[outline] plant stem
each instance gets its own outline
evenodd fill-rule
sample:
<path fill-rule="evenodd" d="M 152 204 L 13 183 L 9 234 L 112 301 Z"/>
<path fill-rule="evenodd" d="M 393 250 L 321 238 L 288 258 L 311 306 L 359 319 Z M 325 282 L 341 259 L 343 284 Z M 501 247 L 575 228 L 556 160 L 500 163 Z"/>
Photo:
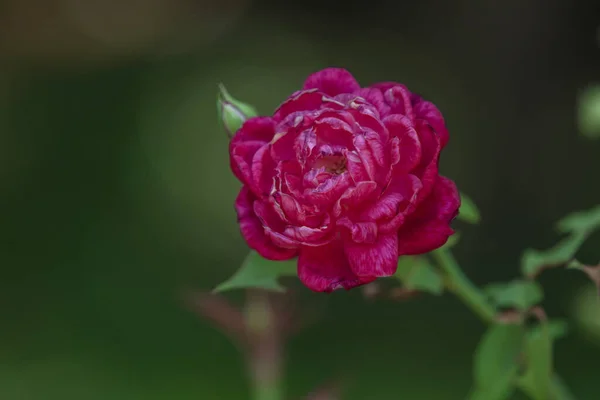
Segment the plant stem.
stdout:
<path fill-rule="evenodd" d="M 433 252 L 432 255 L 446 275 L 447 278 L 446 287 L 467 305 L 472 310 L 487 324 L 493 324 L 496 319 L 496 310 L 487 300 L 481 290 L 472 283 L 461 270 L 455 259 L 449 250 L 441 248 Z M 567 400 L 574 400 L 574 397 L 558 375 L 556 373 L 552 378 L 552 390 L 556 399 Z"/>
<path fill-rule="evenodd" d="M 281 400 L 282 398 L 280 391 L 278 387 L 259 386 L 260 385 L 255 387 L 253 399 L 258 400 Z"/>
<path fill-rule="evenodd" d="M 248 356 L 249 371 L 252 380 L 254 400 L 281 400 L 283 396 L 281 386 L 281 378 L 283 359 L 283 347 L 281 334 L 276 320 L 277 316 L 273 309 L 268 293 L 257 290 L 248 290 L 246 313 L 246 323 L 250 334 L 254 338 L 252 347 Z"/>
<path fill-rule="evenodd" d="M 467 278 L 458 265 L 452 254 L 447 250 L 442 248 L 435 251 L 432 254 L 434 258 L 447 276 L 447 288 L 461 300 L 486 323 L 491 323 L 495 320 L 496 311 L 477 287 Z"/>

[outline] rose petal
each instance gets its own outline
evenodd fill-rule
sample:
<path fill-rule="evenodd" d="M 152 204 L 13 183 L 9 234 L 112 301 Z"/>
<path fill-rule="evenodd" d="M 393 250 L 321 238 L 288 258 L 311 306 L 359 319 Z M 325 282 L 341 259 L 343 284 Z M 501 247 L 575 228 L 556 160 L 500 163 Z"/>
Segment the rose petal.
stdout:
<path fill-rule="evenodd" d="M 254 117 L 246 121 L 231 140 L 229 149 L 230 157 L 230 166 L 235 176 L 243 183 L 251 186 L 256 189 L 252 176 L 252 160 L 256 152 L 273 138 L 275 125 L 273 120 L 268 117 Z"/>
<path fill-rule="evenodd" d="M 379 113 L 381 118 L 382 118 L 390 114 L 391 109 L 386 103 L 381 90 L 377 88 L 371 88 L 363 88 L 358 91 L 357 94 L 362 97 L 371 104 L 376 107 Z"/>
<path fill-rule="evenodd" d="M 392 234 L 380 235 L 373 244 L 363 244 L 355 243 L 350 240 L 344 241 L 344 250 L 350 263 L 350 267 L 355 274 L 359 276 L 372 276 L 381 277 L 390 276 L 394 274 L 397 268 L 398 256 L 398 236 L 393 232 Z"/>
<path fill-rule="evenodd" d="M 425 253 L 436 249 L 445 244 L 449 236 L 454 232 L 450 224 L 457 214 L 460 204 L 460 197 L 457 189 L 454 183 L 447 178 L 439 176 L 435 183 L 432 191 L 425 201 L 423 201 L 402 227 L 398 235 L 398 249 L 400 255 L 412 255 Z"/>
<path fill-rule="evenodd" d="M 384 92 L 383 95 L 386 102 L 390 108 L 392 114 L 401 114 L 407 116 L 410 120 L 414 120 L 414 114 L 411 102 L 411 93 L 403 84 L 398 84 L 392 87 L 391 87 Z"/>
<path fill-rule="evenodd" d="M 285 228 L 286 224 L 282 217 L 276 210 L 272 201 L 271 202 L 261 201 L 255 201 L 253 205 L 254 213 L 264 227 L 267 227 L 274 230 L 278 232 L 282 232 Z"/>
<path fill-rule="evenodd" d="M 285 228 L 283 234 L 292 240 L 300 244 L 307 246 L 321 246 L 331 241 L 332 225 L 326 225 L 318 228 L 313 228 L 306 226 L 289 226 Z"/>
<path fill-rule="evenodd" d="M 380 141 L 379 136 L 373 132 L 370 131 L 363 135 L 358 135 L 354 137 L 354 145 L 362 162 L 362 164 L 370 180 L 382 183 L 388 170 L 389 160 L 384 151 L 383 145 Z"/>
<path fill-rule="evenodd" d="M 369 202 L 374 201 L 377 195 L 377 183 L 372 181 L 365 181 L 361 182 L 358 182 L 355 187 L 350 188 L 345 191 L 334 206 L 334 216 L 339 217 L 342 213 L 355 211 L 363 204 Z"/>
<path fill-rule="evenodd" d="M 316 205 L 323 206 L 331 205 L 351 186 L 351 179 L 348 173 L 346 172 L 338 175 L 336 173 L 313 189 L 306 189 L 304 192 L 304 196 L 306 200 Z"/>
<path fill-rule="evenodd" d="M 417 200 L 419 202 L 429 195 L 438 177 L 438 169 L 441 146 L 440 139 L 429 124 L 423 120 L 418 120 L 416 123 L 416 129 L 421 145 L 422 153 L 419 165 L 414 169 L 413 173 L 421 178 L 423 187 Z"/>
<path fill-rule="evenodd" d="M 330 96 L 335 96 L 342 93 L 353 93 L 360 89 L 360 86 L 350 72 L 341 68 L 327 68 L 312 74 L 308 77 L 303 86 L 303 90 L 312 89 L 314 88 Z"/>
<path fill-rule="evenodd" d="M 230 167 L 235 176 L 244 184 L 253 186 L 252 171 L 252 159 L 258 150 L 266 146 L 265 142 L 259 141 L 246 141 L 244 142 L 240 142 L 230 148 Z"/>
<path fill-rule="evenodd" d="M 294 257 L 298 253 L 294 250 L 284 249 L 277 246 L 266 236 L 264 228 L 260 221 L 254 212 L 254 204 L 257 200 L 247 187 L 243 187 L 240 192 L 236 200 L 235 205 L 241 232 L 248 245 L 259 253 L 262 257 L 272 260 L 286 260 Z"/>
<path fill-rule="evenodd" d="M 371 179 L 364 164 L 356 151 L 345 151 L 343 154 L 346 159 L 346 168 L 355 184 L 357 184 L 362 181 L 370 181 Z"/>
<path fill-rule="evenodd" d="M 274 128 L 276 132 L 270 142 L 271 144 L 271 157 L 277 162 L 282 161 L 295 160 L 296 156 L 294 150 L 294 144 L 299 133 L 312 123 L 312 122 L 308 115 L 300 112 L 296 112 L 289 115 Z"/>
<path fill-rule="evenodd" d="M 328 143 L 332 145 L 338 145 L 346 147 L 350 147 L 352 144 L 352 137 L 356 123 L 351 113 L 343 111 L 334 112 L 326 112 L 321 114 L 315 118 L 314 127 L 320 140 Z"/>
<path fill-rule="evenodd" d="M 360 214 L 361 220 L 376 221 L 393 218 L 400 213 L 404 213 L 419 191 L 421 187 L 421 182 L 416 176 L 412 175 L 399 174 L 394 176 L 380 198 L 367 208 Z"/>
<path fill-rule="evenodd" d="M 323 93 L 318 92 L 316 89 L 303 91 L 295 93 L 279 106 L 274 113 L 273 118 L 277 122 L 281 121 L 291 114 L 297 112 L 315 110 L 321 107 L 324 101 Z"/>
<path fill-rule="evenodd" d="M 300 161 L 303 165 L 310 158 L 314 148 L 317 144 L 317 138 L 315 130 L 316 129 L 310 128 L 299 133 L 294 142 L 294 150 L 296 155 L 296 159 Z"/>
<path fill-rule="evenodd" d="M 265 197 L 269 195 L 273 187 L 273 181 L 275 169 L 275 164 L 271 157 L 270 147 L 269 145 L 265 145 L 258 150 L 253 157 L 251 167 L 252 179 L 250 187 L 258 196 Z"/>
<path fill-rule="evenodd" d="M 376 277 L 370 276 L 357 277 L 351 270 L 342 245 L 341 240 L 335 240 L 323 246 L 317 247 L 303 247 L 300 251 L 298 262 L 298 275 L 303 284 L 313 291 L 320 292 L 330 292 L 339 288 L 350 289 L 373 281 Z"/>
<path fill-rule="evenodd" d="M 293 239 L 282 233 L 277 232 L 273 230 L 268 227 L 265 227 L 265 232 L 267 236 L 276 246 L 287 249 L 298 249 L 302 246 L 299 242 Z"/>
<path fill-rule="evenodd" d="M 422 189 L 422 184 L 420 180 L 413 175 L 409 175 L 408 179 L 399 181 L 403 187 L 395 190 L 398 190 L 391 193 L 389 199 L 385 199 L 388 207 L 397 205 L 396 212 L 390 219 L 382 219 L 379 223 L 378 228 L 380 233 L 386 233 L 397 232 L 400 227 L 404 224 L 406 218 L 412 214 L 415 210 L 417 205 L 417 198 L 419 193 Z M 386 209 L 380 206 L 380 212 Z M 402 195 L 402 198 L 397 197 L 399 193 Z"/>
<path fill-rule="evenodd" d="M 336 225 L 347 230 L 347 232 L 350 236 L 350 240 L 354 243 L 374 243 L 376 240 L 378 231 L 376 222 L 352 222 L 348 217 L 344 217 L 337 220 Z"/>
<path fill-rule="evenodd" d="M 270 117 L 252 117 L 244 122 L 241 128 L 236 133 L 232 139 L 231 143 L 234 145 L 240 142 L 251 140 L 257 140 L 267 142 L 273 138 L 274 133 L 275 121 Z"/>
<path fill-rule="evenodd" d="M 386 81 L 384 82 L 380 82 L 369 86 L 369 88 L 378 89 L 383 93 L 389 89 L 395 86 L 399 85 L 399 83 L 397 82 L 390 81 Z"/>
<path fill-rule="evenodd" d="M 381 118 L 378 109 L 372 104 L 362 97 L 355 94 L 343 96 L 349 96 L 346 108 L 353 116 L 353 119 L 363 126 L 368 127 L 376 131 L 380 130 L 381 126 L 380 120 Z"/>
<path fill-rule="evenodd" d="M 445 147 L 449 139 L 449 133 L 442 114 L 434 104 L 430 102 L 422 100 L 419 98 L 417 102 L 413 102 L 413 108 L 415 112 L 415 118 L 426 120 L 433 128 L 435 132 L 440 138 L 441 148 Z"/>
<path fill-rule="evenodd" d="M 399 160 L 396 168 L 402 171 L 409 172 L 413 170 L 419 163 L 421 159 L 421 144 L 417 133 L 409 119 L 406 117 L 398 114 L 394 114 L 385 118 L 383 122 L 389 132 L 391 137 L 395 137 L 399 139 Z"/>

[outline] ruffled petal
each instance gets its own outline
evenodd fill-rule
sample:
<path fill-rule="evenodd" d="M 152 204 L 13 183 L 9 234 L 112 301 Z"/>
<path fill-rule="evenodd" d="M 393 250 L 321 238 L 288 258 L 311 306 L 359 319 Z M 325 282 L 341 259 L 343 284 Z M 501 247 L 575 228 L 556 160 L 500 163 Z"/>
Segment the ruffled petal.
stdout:
<path fill-rule="evenodd" d="M 380 198 L 367 208 L 360 214 L 362 220 L 376 221 L 387 220 L 394 217 L 400 213 L 405 213 L 407 209 L 413 202 L 418 193 L 421 188 L 421 182 L 416 176 L 412 175 L 399 174 L 394 176 Z"/>
<path fill-rule="evenodd" d="M 350 72 L 341 68 L 327 68 L 312 74 L 308 77 L 303 86 L 303 90 L 316 89 L 330 96 L 335 96 L 342 93 L 353 93 L 360 89 L 360 86 Z"/>
<path fill-rule="evenodd" d="M 410 120 L 414 120 L 414 112 L 412 107 L 411 98 L 411 93 L 403 84 L 398 84 L 391 87 L 383 92 L 383 96 L 387 104 L 390 108 L 390 113 L 395 114 L 399 114 L 407 116 Z"/>
<path fill-rule="evenodd" d="M 380 89 L 370 87 L 372 88 L 362 88 L 356 93 L 360 96 L 363 97 L 366 101 L 375 106 L 379 113 L 381 118 L 383 118 L 391 113 L 391 108 L 387 104 Z"/>
<path fill-rule="evenodd" d="M 431 191 L 438 177 L 439 160 L 441 148 L 440 138 L 434 131 L 430 124 L 422 119 L 416 122 L 416 129 L 422 149 L 420 164 L 414 169 L 413 173 L 421 178 L 423 188 L 419 194 L 418 203 L 427 197 Z"/>
<path fill-rule="evenodd" d="M 354 137 L 353 143 L 362 162 L 362 164 L 368 176 L 369 180 L 375 181 L 381 183 L 385 178 L 385 176 L 389 169 L 389 157 L 384 150 L 384 148 L 379 136 L 370 130 L 363 135 L 358 135 Z"/>
<path fill-rule="evenodd" d="M 350 268 L 344 249 L 340 240 L 335 240 L 323 246 L 317 247 L 303 247 L 300 251 L 298 262 L 298 275 L 303 284 L 313 291 L 320 292 L 330 292 L 339 288 L 350 289 L 376 280 L 374 276 L 358 276 L 354 274 Z"/>
<path fill-rule="evenodd" d="M 241 128 L 236 133 L 232 139 L 230 144 L 235 145 L 241 142 L 257 140 L 256 141 L 268 142 L 273 138 L 275 131 L 275 121 L 270 117 L 252 117 L 244 122 Z"/>
<path fill-rule="evenodd" d="M 339 174 L 330 174 L 329 178 L 325 180 L 314 188 L 309 188 L 304 191 L 304 199 L 318 206 L 325 207 L 334 204 L 337 199 L 350 187 L 352 181 L 348 173 L 346 172 Z"/>
<path fill-rule="evenodd" d="M 321 141 L 333 145 L 342 146 L 347 148 L 352 145 L 353 130 L 351 125 L 346 121 L 344 119 L 344 113 L 339 113 L 334 116 L 336 117 L 324 115 L 316 119 L 312 127 Z"/>
<path fill-rule="evenodd" d="M 273 119 L 278 122 L 283 120 L 289 115 L 296 112 L 316 110 L 320 108 L 324 101 L 323 93 L 318 92 L 316 89 L 312 89 L 295 93 L 279 106 L 273 115 Z M 343 104 L 337 107 L 342 109 Z"/>
<path fill-rule="evenodd" d="M 350 267 L 357 276 L 372 276 L 381 277 L 390 276 L 394 274 L 397 268 L 398 256 L 398 236 L 393 232 L 392 234 L 380 235 L 374 243 L 370 244 L 358 243 L 348 240 L 344 242 L 344 249 L 350 263 Z"/>
<path fill-rule="evenodd" d="M 351 212 L 360 208 L 362 204 L 374 201 L 378 193 L 377 189 L 378 189 L 376 182 L 370 181 L 365 181 L 361 182 L 358 182 L 355 187 L 351 187 L 345 191 L 334 206 L 334 216 L 338 217 L 346 212 Z"/>
<path fill-rule="evenodd" d="M 345 229 L 350 239 L 354 243 L 374 243 L 376 240 L 378 231 L 376 222 L 352 222 L 349 217 L 344 217 L 337 220 L 337 226 Z"/>
<path fill-rule="evenodd" d="M 244 184 L 249 185 L 253 185 L 252 170 L 252 160 L 257 152 L 262 148 L 266 146 L 265 142 L 259 141 L 247 141 L 238 143 L 237 145 L 230 148 L 230 167 L 237 179 Z"/>
<path fill-rule="evenodd" d="M 397 232 L 404 223 L 407 218 L 415 211 L 417 205 L 416 201 L 419 193 L 422 188 L 421 181 L 412 176 L 411 180 L 405 182 L 411 185 L 410 189 L 403 190 L 403 192 L 408 193 L 401 199 L 397 209 L 399 211 L 391 218 L 379 221 L 378 230 L 382 233 L 386 233 Z M 395 201 L 394 196 L 391 196 Z"/>
<path fill-rule="evenodd" d="M 258 150 L 254 155 L 251 166 L 252 179 L 250 183 L 250 187 L 259 197 L 267 197 L 273 188 L 274 180 L 275 164 L 271 157 L 270 147 L 269 145 L 265 145 Z"/>
<path fill-rule="evenodd" d="M 442 114 L 436 106 L 432 103 L 418 98 L 417 102 L 413 103 L 413 106 L 416 118 L 426 120 L 433 128 L 436 134 L 439 136 L 441 144 L 441 148 L 445 147 L 449 139 L 449 133 Z"/>
<path fill-rule="evenodd" d="M 286 260 L 292 258 L 297 254 L 297 250 L 281 248 L 277 246 L 266 236 L 264 228 L 254 211 L 254 204 L 257 200 L 247 187 L 243 187 L 240 192 L 236 200 L 235 205 L 241 232 L 248 245 L 259 253 L 262 257 L 272 260 Z"/>
<path fill-rule="evenodd" d="M 395 86 L 399 85 L 399 83 L 398 82 L 388 81 L 384 81 L 386 82 L 381 82 L 373 84 L 374 85 L 369 86 L 369 88 L 377 89 L 381 91 L 383 93 L 389 89 Z"/>
<path fill-rule="evenodd" d="M 457 216 L 460 205 L 460 197 L 457 189 L 455 185 L 450 179 L 439 176 L 429 196 L 420 205 L 403 226 L 398 235 L 398 250 L 400 255 L 412 255 L 425 253 L 436 249 L 445 244 L 449 236 L 453 234 L 453 230 L 450 226 L 451 221 Z"/>
<path fill-rule="evenodd" d="M 421 159 L 421 144 L 418 135 L 411 122 L 407 117 L 397 114 L 386 117 L 383 122 L 392 137 L 398 138 L 399 152 L 399 160 L 395 167 L 402 171 L 409 172 L 413 170 L 419 163 Z"/>
<path fill-rule="evenodd" d="M 363 162 L 361 158 L 356 151 L 344 151 L 343 155 L 345 156 L 346 160 L 346 168 L 355 184 L 364 181 L 370 181 L 371 179 Z"/>
<path fill-rule="evenodd" d="M 229 149 L 230 155 L 230 166 L 235 176 L 243 183 L 251 186 L 257 195 L 259 195 L 253 176 L 252 170 L 254 157 L 259 150 L 269 142 L 273 138 L 275 130 L 275 123 L 270 117 L 255 117 L 246 121 L 231 140 Z"/>

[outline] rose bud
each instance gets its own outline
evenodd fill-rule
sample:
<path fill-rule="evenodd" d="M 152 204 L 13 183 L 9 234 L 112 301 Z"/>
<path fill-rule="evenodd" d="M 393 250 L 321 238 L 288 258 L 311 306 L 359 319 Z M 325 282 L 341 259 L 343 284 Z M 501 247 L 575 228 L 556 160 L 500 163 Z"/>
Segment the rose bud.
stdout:
<path fill-rule="evenodd" d="M 230 138 L 231 138 L 247 119 L 255 116 L 258 114 L 255 109 L 251 106 L 233 98 L 227 91 L 223 84 L 219 84 L 219 93 L 217 103 L 217 108 L 220 120 Z"/>
<path fill-rule="evenodd" d="M 395 273 L 399 256 L 425 253 L 442 246 L 453 232 L 449 225 L 458 213 L 460 198 L 454 182 L 438 174 L 439 156 L 448 141 L 448 131 L 440 111 L 431 103 L 412 93 L 403 84 L 387 82 L 362 88 L 347 70 L 330 68 L 309 75 L 301 90 L 294 93 L 278 107 L 272 116 L 249 118 L 230 141 L 230 163 L 233 173 L 243 184 L 235 205 L 242 234 L 249 246 L 268 260 L 284 260 L 298 256 L 298 276 L 307 287 L 317 292 L 330 292 L 339 288 L 349 289 Z"/>

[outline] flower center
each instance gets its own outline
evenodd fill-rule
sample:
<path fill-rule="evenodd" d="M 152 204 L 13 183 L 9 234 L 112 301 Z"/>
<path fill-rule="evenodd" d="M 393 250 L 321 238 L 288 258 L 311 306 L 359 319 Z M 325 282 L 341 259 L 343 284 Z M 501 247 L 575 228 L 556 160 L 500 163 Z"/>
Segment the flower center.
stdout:
<path fill-rule="evenodd" d="M 324 167 L 328 172 L 336 174 L 341 174 L 346 171 L 346 158 L 341 155 L 332 155 L 328 156 L 321 157 L 315 162 L 314 167 L 319 168 Z"/>

